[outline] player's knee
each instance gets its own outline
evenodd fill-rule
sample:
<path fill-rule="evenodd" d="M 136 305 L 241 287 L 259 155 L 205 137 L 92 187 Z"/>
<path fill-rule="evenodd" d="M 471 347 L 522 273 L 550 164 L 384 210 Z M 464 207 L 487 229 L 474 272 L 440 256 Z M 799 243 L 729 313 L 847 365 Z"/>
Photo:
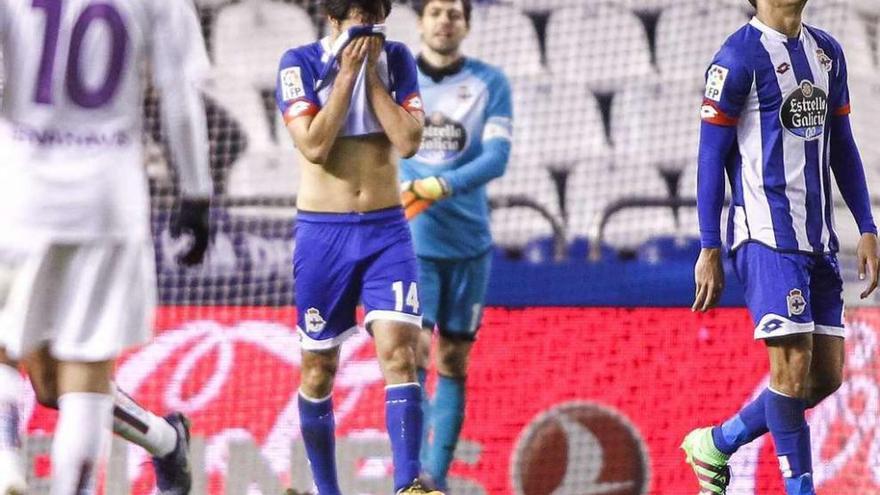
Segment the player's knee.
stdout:
<path fill-rule="evenodd" d="M 837 391 L 842 384 L 843 378 L 842 373 L 827 373 L 820 377 L 815 377 L 811 379 L 811 385 L 808 398 L 808 407 L 814 407 Z"/>
<path fill-rule="evenodd" d="M 455 350 L 447 350 L 449 351 L 439 353 L 438 360 L 438 372 L 443 375 L 455 378 L 462 378 L 466 376 L 468 364 L 468 353 Z"/>
<path fill-rule="evenodd" d="M 805 354 L 777 364 L 771 373 L 771 384 L 774 389 L 788 396 L 795 397 L 806 397 L 808 390 L 808 382 L 809 380 L 808 373 L 811 354 L 808 350 Z"/>
<path fill-rule="evenodd" d="M 57 385 L 52 380 L 48 380 L 43 377 L 42 379 L 31 376 L 31 381 L 37 402 L 41 405 L 53 409 L 58 409 L 58 400 Z"/>
<path fill-rule="evenodd" d="M 338 368 L 338 363 L 334 360 L 306 360 L 309 362 L 304 361 L 301 373 L 301 381 L 300 388 L 307 396 L 315 398 L 321 398 L 325 397 L 331 393 L 336 372 Z"/>
<path fill-rule="evenodd" d="M 415 368 L 416 362 L 415 355 L 415 351 L 412 346 L 406 345 L 398 345 L 381 350 L 378 356 L 386 375 L 386 381 L 390 383 L 400 383 L 410 381 L 411 377 L 415 376 Z"/>

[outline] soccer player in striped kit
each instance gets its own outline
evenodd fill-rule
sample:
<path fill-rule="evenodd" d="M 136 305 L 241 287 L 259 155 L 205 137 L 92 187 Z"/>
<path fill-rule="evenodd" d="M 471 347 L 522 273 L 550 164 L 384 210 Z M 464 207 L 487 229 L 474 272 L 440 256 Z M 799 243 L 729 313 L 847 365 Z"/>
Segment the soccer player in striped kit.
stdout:
<path fill-rule="evenodd" d="M 844 355 L 842 281 L 836 256 L 840 244 L 833 228 L 832 173 L 861 233 L 857 251 L 860 278 L 868 277 L 868 287 L 860 294 L 864 299 L 876 288 L 878 279 L 877 232 L 871 209 L 864 171 L 850 126 L 846 59 L 839 43 L 825 31 L 801 23 L 801 15 L 807 0 L 752 0 L 758 15 L 727 39 L 707 71 L 698 172 L 698 208 L 703 249 L 695 266 L 696 292 L 694 310 L 704 311 L 716 305 L 723 286 L 720 223 L 726 171 L 732 191 L 727 241 L 755 325 L 754 337 L 766 343 L 771 369 L 770 387 L 719 427 L 697 429 L 688 434 L 682 445 L 698 479 L 702 494 L 725 494 L 730 478 L 727 460 L 738 448 L 769 431 L 773 437 L 787 495 L 814 494 L 809 431 L 804 412 L 832 394 L 841 385 Z"/>

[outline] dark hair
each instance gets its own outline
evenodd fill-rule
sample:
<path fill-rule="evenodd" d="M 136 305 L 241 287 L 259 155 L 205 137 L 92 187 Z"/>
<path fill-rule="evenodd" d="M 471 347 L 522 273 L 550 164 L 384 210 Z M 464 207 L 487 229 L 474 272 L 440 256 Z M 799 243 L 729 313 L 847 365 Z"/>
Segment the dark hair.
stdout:
<path fill-rule="evenodd" d="M 749 0 L 749 2 L 753 7 L 757 9 L 757 0 Z"/>
<path fill-rule="evenodd" d="M 413 0 L 413 7 L 420 18 L 422 16 L 427 5 L 435 1 L 456 1 L 454 0 Z M 465 20 L 468 25 L 470 24 L 472 9 L 472 0 L 461 0 Z"/>
<path fill-rule="evenodd" d="M 368 14 L 375 17 L 386 17 L 390 14 L 392 6 L 391 0 L 323 0 L 323 8 L 325 12 L 330 18 L 338 20 L 345 20 L 351 8 L 356 7 Z"/>

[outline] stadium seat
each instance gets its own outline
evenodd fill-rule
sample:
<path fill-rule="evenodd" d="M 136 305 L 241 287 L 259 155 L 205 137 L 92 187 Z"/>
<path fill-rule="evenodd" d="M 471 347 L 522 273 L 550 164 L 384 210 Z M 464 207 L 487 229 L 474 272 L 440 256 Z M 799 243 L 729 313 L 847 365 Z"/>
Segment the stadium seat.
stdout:
<path fill-rule="evenodd" d="M 514 154 L 504 176 L 491 182 L 488 187 L 489 197 L 494 198 L 517 196 L 528 198 L 540 205 L 556 220 L 561 221 L 559 201 L 556 187 L 548 170 L 540 166 L 536 166 L 522 156 Z M 506 247 L 522 247 L 530 240 L 543 236 L 552 236 L 552 223 L 534 209 L 519 207 L 495 209 L 492 214 L 492 231 L 496 244 Z"/>
<path fill-rule="evenodd" d="M 877 68 L 874 57 L 873 46 L 869 32 L 867 19 L 858 14 L 858 12 L 847 5 L 840 2 L 818 2 L 814 3 L 808 3 L 804 13 L 804 23 L 829 32 L 840 42 L 845 51 L 848 69 L 851 75 L 862 73 L 867 74 L 874 74 Z"/>
<path fill-rule="evenodd" d="M 669 196 L 666 185 L 659 172 L 655 169 L 644 167 L 603 168 L 589 162 L 584 162 L 574 169 L 567 184 L 567 205 L 569 234 L 573 236 L 586 236 L 592 239 L 597 235 L 602 214 L 608 206 L 620 199 L 636 197 L 665 198 Z M 606 227 L 604 242 L 619 248 L 634 248 L 649 238 L 657 235 L 676 231 L 674 219 L 670 208 L 650 208 L 628 209 L 614 215 Z"/>
<path fill-rule="evenodd" d="M 657 26 L 656 35 L 657 66 L 661 76 L 665 81 L 681 84 L 703 85 L 704 74 L 714 55 L 728 36 L 746 23 L 748 19 L 742 9 L 698 4 L 687 4 L 666 8 L 660 15 Z"/>
<path fill-rule="evenodd" d="M 246 2 L 229 5 L 220 10 L 214 27 L 213 40 L 216 65 L 223 75 L 228 75 L 249 80 L 261 87 L 274 87 L 278 64 L 283 53 L 288 49 L 315 41 L 317 33 L 309 15 L 301 8 L 293 5 L 269 0 L 254 0 Z"/>
<path fill-rule="evenodd" d="M 395 4 L 390 14 L 386 20 L 388 39 L 403 42 L 415 56 L 420 50 L 420 36 L 418 28 L 418 17 L 415 12 L 409 5 Z"/>
<path fill-rule="evenodd" d="M 567 8 L 554 11 L 548 20 L 546 49 L 548 65 L 554 79 L 568 83 L 583 84 L 597 92 L 612 92 L 621 84 L 654 76 L 648 40 L 642 23 L 635 15 L 619 6 L 609 5 Z"/>
<path fill-rule="evenodd" d="M 656 264 L 666 262 L 681 262 L 694 263 L 699 255 L 701 249 L 701 245 L 697 231 L 689 235 L 662 235 L 648 240 L 639 247 L 637 253 L 637 260 L 651 264 Z"/>
<path fill-rule="evenodd" d="M 542 159 L 537 130 L 540 123 L 536 115 L 543 108 L 539 103 L 549 91 L 547 85 L 535 79 L 512 79 L 512 85 L 514 112 L 514 140 L 511 158 L 504 176 L 491 182 L 488 189 L 490 197 L 518 195 L 530 198 L 546 208 L 554 218 L 561 218 L 559 202 L 557 190 L 546 164 Z M 524 208 L 505 208 L 493 212 L 492 232 L 497 244 L 509 248 L 522 248 L 528 241 L 541 236 L 548 236 L 552 234 L 551 224 L 537 212 Z"/>
<path fill-rule="evenodd" d="M 544 237 L 533 240 L 526 244 L 523 250 L 523 258 L 528 261 L 534 263 L 548 263 L 556 261 L 556 251 L 555 239 L 551 237 Z M 568 241 L 562 261 L 577 262 L 583 262 L 589 259 L 591 252 L 591 245 L 589 240 L 584 237 L 576 237 Z M 604 244 L 600 249 L 600 259 L 605 260 L 615 259 L 616 251 L 613 247 Z"/>
<path fill-rule="evenodd" d="M 700 122 L 699 111 L 702 94 L 702 87 L 654 82 L 640 84 L 636 83 L 629 85 L 616 94 L 612 106 L 611 134 L 613 143 L 615 164 L 680 170 L 695 163 L 698 149 Z"/>
<path fill-rule="evenodd" d="M 246 135 L 247 148 L 241 157 L 232 165 L 228 181 L 229 196 L 289 196 L 295 193 L 298 182 L 298 170 L 290 139 L 282 125 L 276 109 L 267 105 L 264 95 L 274 92 L 278 64 L 283 53 L 287 49 L 314 41 L 316 37 L 315 29 L 307 13 L 297 6 L 266 0 L 259 0 L 226 6 L 219 13 L 214 31 L 215 71 L 214 84 L 208 91 L 242 127 Z"/>
<path fill-rule="evenodd" d="M 465 39 L 462 49 L 465 54 L 475 57 L 502 68 L 509 77 L 519 77 L 540 75 L 546 73 L 542 66 L 539 40 L 533 22 L 519 10 L 505 5 L 476 5 L 472 14 L 470 35 Z"/>
<path fill-rule="evenodd" d="M 679 6 L 683 3 L 682 0 L 612 0 L 612 2 L 634 12 L 641 13 L 656 13 L 665 10 L 665 9 Z"/>
<path fill-rule="evenodd" d="M 869 183 L 878 183 L 880 179 L 880 142 L 877 138 L 877 130 L 880 126 L 880 71 L 876 71 L 873 75 L 857 73 L 849 77 L 850 97 L 852 106 L 851 121 L 853 129 L 868 175 Z"/>
<path fill-rule="evenodd" d="M 532 105 L 515 107 L 515 112 L 527 119 L 531 119 L 527 132 L 517 143 L 527 147 L 535 153 L 536 160 L 545 167 L 560 170 L 568 169 L 580 161 L 590 160 L 607 161 L 610 155 L 601 114 L 597 102 L 591 93 L 582 86 L 567 84 L 556 84 L 549 87 L 549 92 L 543 85 L 531 90 L 537 92 L 529 95 L 537 100 Z"/>
<path fill-rule="evenodd" d="M 548 12 L 553 10 L 571 7 L 581 6 L 585 4 L 587 0 L 510 0 L 508 3 L 514 7 L 526 12 Z M 594 3 L 599 3 L 598 1 Z"/>

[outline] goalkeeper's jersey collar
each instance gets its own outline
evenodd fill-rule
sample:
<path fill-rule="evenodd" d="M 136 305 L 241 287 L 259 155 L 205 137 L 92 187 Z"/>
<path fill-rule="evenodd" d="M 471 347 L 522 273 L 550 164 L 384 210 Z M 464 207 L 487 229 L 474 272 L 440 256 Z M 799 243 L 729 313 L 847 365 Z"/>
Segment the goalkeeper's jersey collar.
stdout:
<path fill-rule="evenodd" d="M 420 54 L 417 59 L 418 67 L 422 74 L 426 75 L 436 83 L 441 82 L 444 78 L 458 74 L 464 68 L 466 61 L 466 57 L 463 56 L 451 64 L 444 67 L 437 67 L 431 64 Z"/>

